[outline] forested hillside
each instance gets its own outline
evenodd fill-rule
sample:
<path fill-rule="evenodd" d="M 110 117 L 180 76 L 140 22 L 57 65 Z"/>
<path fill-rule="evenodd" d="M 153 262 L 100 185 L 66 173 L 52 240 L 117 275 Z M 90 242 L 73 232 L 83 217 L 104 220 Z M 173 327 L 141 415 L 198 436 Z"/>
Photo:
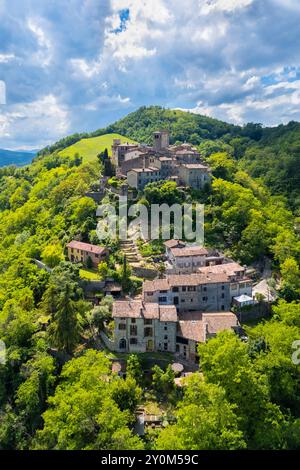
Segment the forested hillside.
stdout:
<path fill-rule="evenodd" d="M 294 122 L 273 128 L 264 128 L 260 124 L 250 123 L 242 127 L 233 125 L 208 117 L 177 110 L 170 110 L 155 106 L 143 107 L 104 129 L 100 129 L 92 133 L 78 134 L 70 136 L 43 150 L 41 154 L 47 153 L 65 148 L 83 138 L 95 137 L 109 133 L 117 133 L 142 143 L 151 143 L 153 131 L 165 128 L 171 132 L 171 143 L 187 141 L 200 146 L 201 153 L 207 156 L 218 151 L 225 151 L 230 154 L 239 165 L 255 178 L 260 177 L 273 194 L 283 195 L 287 197 L 292 208 L 296 211 L 299 205 L 300 191 L 300 123 Z"/>
<path fill-rule="evenodd" d="M 153 129 L 170 126 L 173 140 L 192 140 L 212 167 L 214 177 L 212 187 L 200 192 L 187 190 L 182 196 L 174 183 L 150 184 L 139 198 L 145 202 L 199 201 L 206 204 L 205 234 L 207 246 L 219 248 L 243 263 L 258 263 L 268 256 L 271 260 L 274 282 L 278 284 L 279 298 L 270 319 L 246 328 L 250 340 L 246 344 L 231 332 L 223 333 L 199 347 L 202 374 L 192 374 L 184 388 L 175 387 L 173 371 L 154 366 L 151 384 L 136 355 L 128 359 L 126 380 L 112 374 L 107 352 L 99 352 L 97 338 L 104 322 L 111 320 L 111 298 L 102 299 L 95 309 L 84 297 L 78 267 L 66 261 L 65 244 L 72 239 L 96 243 L 96 203 L 85 193 L 98 184 L 101 168 L 98 158 L 85 163 L 79 155 L 72 156 L 43 152 L 29 167 L 0 169 L 0 337 L 6 346 L 6 364 L 0 363 L 0 449 L 300 449 L 300 365 L 292 361 L 293 342 L 300 339 L 300 228 L 297 199 L 297 145 L 299 124 L 294 123 L 274 129 L 263 129 L 255 124 L 240 128 L 199 116 L 154 108 L 144 108 L 104 130 L 123 134 L 140 141 L 149 141 Z M 167 418 L 162 429 L 147 433 L 143 440 L 133 433 L 136 406 L 149 400 L 150 389 L 155 405 L 165 409 Z M 135 282 L 125 268 L 117 270 L 118 244 L 107 240 L 112 252 L 106 271 L 120 281 Z M 276 163 L 291 186 L 278 185 Z M 77 141 L 73 136 L 53 146 L 58 150 Z M 46 264 L 52 271 L 37 268 L 36 260 Z M 293 198 L 285 199 L 293 190 Z"/>

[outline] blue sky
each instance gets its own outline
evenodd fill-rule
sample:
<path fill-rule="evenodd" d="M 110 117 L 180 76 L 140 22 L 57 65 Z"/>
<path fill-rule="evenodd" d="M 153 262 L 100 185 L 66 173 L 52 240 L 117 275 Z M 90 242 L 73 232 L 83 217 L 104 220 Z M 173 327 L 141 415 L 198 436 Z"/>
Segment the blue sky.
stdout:
<path fill-rule="evenodd" d="M 300 0 L 0 0 L 0 148 L 39 148 L 71 133 L 94 130 L 110 123 L 143 105 L 157 104 L 171 108 L 181 108 L 240 124 L 251 121 L 272 125 L 300 119 Z M 6 87 L 6 104 L 3 104 L 4 83 Z"/>

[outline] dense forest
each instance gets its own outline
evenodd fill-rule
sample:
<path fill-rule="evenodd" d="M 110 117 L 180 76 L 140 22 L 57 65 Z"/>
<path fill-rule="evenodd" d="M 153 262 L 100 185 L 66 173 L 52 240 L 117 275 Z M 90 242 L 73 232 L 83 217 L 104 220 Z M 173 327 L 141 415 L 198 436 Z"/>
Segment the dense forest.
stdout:
<path fill-rule="evenodd" d="M 143 358 L 133 355 L 128 358 L 126 380 L 113 374 L 107 352 L 98 350 L 96 338 L 104 323 L 111 316 L 111 298 L 103 298 L 95 308 L 84 297 L 78 267 L 66 261 L 65 244 L 74 238 L 96 244 L 96 203 L 85 194 L 93 185 L 97 185 L 102 168 L 99 160 L 83 163 L 80 155 L 70 158 L 56 153 L 82 137 L 78 135 L 69 137 L 42 151 L 32 164 L 21 168 L 7 167 L 0 170 L 0 339 L 6 344 L 6 362 L 0 365 L 0 449 L 300 449 L 300 365 L 292 361 L 295 341 L 300 340 L 300 247 L 299 180 L 300 124 L 293 123 L 270 130 L 251 123 L 241 128 L 199 115 L 152 107 L 143 108 L 92 136 L 115 132 L 143 142 L 150 142 L 152 131 L 158 128 L 169 128 L 173 142 L 191 141 L 212 168 L 214 179 L 211 187 L 201 192 L 191 191 L 183 194 L 172 184 L 149 185 L 139 197 L 147 203 L 187 200 L 204 202 L 206 207 L 205 232 L 207 245 L 221 249 L 242 263 L 252 265 L 270 259 L 275 282 L 278 286 L 279 298 L 273 306 L 271 318 L 245 327 L 250 340 L 246 343 L 228 331 L 199 346 L 201 373 L 196 372 L 189 377 L 184 387 L 176 387 L 172 369 L 154 366 L 151 382 L 144 372 Z M 135 410 L 139 404 L 150 397 L 154 402 L 165 407 L 167 419 L 163 429 L 150 431 L 142 439 L 134 433 Z M 136 282 L 125 269 L 113 270 L 118 256 L 118 246 L 111 244 L 110 274 L 124 284 Z M 35 260 L 41 261 L 52 270 L 40 269 Z"/>

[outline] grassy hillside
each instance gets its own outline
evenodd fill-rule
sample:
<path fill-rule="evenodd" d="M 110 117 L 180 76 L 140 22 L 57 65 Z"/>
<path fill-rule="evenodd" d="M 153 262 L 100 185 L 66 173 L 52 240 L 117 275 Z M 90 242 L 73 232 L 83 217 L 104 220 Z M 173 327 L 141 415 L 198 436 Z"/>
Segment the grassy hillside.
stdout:
<path fill-rule="evenodd" d="M 134 143 L 134 141 L 128 138 L 115 133 L 89 138 L 84 138 L 80 140 L 72 145 L 67 147 L 59 152 L 60 155 L 73 157 L 77 153 L 83 157 L 83 161 L 86 162 L 95 160 L 98 154 L 107 148 L 109 155 L 111 155 L 111 147 L 114 139 L 121 139 L 122 144 L 126 142 Z"/>

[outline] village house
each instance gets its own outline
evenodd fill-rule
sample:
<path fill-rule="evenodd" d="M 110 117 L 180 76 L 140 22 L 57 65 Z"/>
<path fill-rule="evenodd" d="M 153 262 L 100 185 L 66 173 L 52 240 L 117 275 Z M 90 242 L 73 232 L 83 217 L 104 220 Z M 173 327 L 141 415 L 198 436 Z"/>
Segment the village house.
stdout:
<path fill-rule="evenodd" d="M 224 274 L 227 276 L 230 283 L 230 293 L 231 303 L 236 298 L 242 295 L 245 295 L 251 299 L 252 299 L 252 294 L 253 282 L 246 274 L 246 268 L 235 262 L 231 262 L 218 265 L 208 266 L 199 268 L 197 272 L 202 273 L 209 275 L 214 274 Z"/>
<path fill-rule="evenodd" d="M 181 274 L 197 272 L 200 267 L 221 264 L 224 262 L 224 257 L 215 250 L 209 250 L 204 247 L 197 245 L 188 245 L 184 242 L 180 240 L 169 240 L 164 243 L 166 250 L 166 256 L 167 260 L 165 264 L 167 274 Z"/>
<path fill-rule="evenodd" d="M 124 160 L 127 152 L 138 148 L 137 144 L 123 143 L 122 144 L 120 139 L 115 139 L 113 140 L 112 151 L 112 161 L 116 168 L 118 168 Z"/>
<path fill-rule="evenodd" d="M 152 281 L 145 281 L 143 285 L 143 298 L 145 302 L 154 302 L 163 305 L 175 305 L 178 311 L 200 311 L 204 312 L 213 311 L 226 311 L 230 310 L 231 303 L 230 288 L 230 282 L 226 273 L 191 273 L 193 274 L 169 275 L 163 279 L 156 279 Z"/>
<path fill-rule="evenodd" d="M 205 165 L 198 163 L 185 163 L 180 165 L 178 171 L 179 180 L 179 184 L 184 186 L 191 187 L 194 189 L 200 190 L 204 188 L 206 184 L 209 184 L 211 180 L 211 176 L 209 167 Z"/>
<path fill-rule="evenodd" d="M 197 352 L 197 345 L 200 343 L 205 342 L 210 338 L 214 337 L 217 333 L 226 330 L 232 330 L 239 325 L 237 317 L 233 312 L 212 312 L 208 313 L 196 312 L 185 312 L 179 314 L 178 318 L 176 340 L 176 354 L 184 358 L 193 362 L 198 362 L 199 358 Z"/>
<path fill-rule="evenodd" d="M 175 305 L 160 305 L 156 303 L 151 303 L 140 300 L 124 300 L 122 301 L 116 301 L 113 305 L 112 316 L 115 322 L 114 337 L 115 351 L 122 352 L 129 352 L 164 351 L 175 352 L 175 346 L 177 322 L 177 313 Z"/>
<path fill-rule="evenodd" d="M 71 262 L 77 263 L 81 263 L 87 265 L 90 261 L 93 267 L 97 268 L 100 262 L 104 261 L 108 255 L 108 248 L 81 242 L 74 240 L 67 244 L 68 257 Z"/>
<path fill-rule="evenodd" d="M 127 172 L 127 180 L 129 187 L 135 188 L 141 190 L 149 183 L 160 181 L 161 177 L 159 169 L 155 167 L 149 167 L 147 168 L 134 168 Z"/>

